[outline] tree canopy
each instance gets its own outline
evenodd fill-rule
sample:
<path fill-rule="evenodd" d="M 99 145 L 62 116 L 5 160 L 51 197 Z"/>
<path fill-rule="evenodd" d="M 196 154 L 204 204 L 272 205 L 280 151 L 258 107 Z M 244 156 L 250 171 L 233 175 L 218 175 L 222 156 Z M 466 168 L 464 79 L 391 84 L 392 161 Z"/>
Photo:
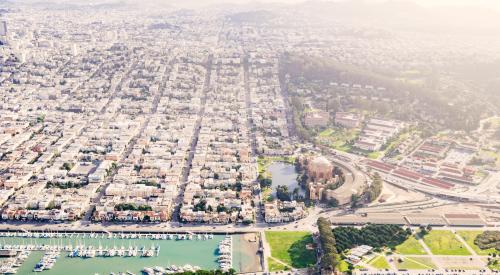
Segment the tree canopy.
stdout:
<path fill-rule="evenodd" d="M 411 229 L 403 229 L 401 226 L 388 224 L 381 225 L 371 224 L 360 229 L 353 227 L 338 227 L 333 230 L 333 233 L 335 237 L 337 249 L 343 251 L 361 245 L 368 245 L 377 248 L 388 247 L 392 248 L 404 242 L 411 234 Z"/>

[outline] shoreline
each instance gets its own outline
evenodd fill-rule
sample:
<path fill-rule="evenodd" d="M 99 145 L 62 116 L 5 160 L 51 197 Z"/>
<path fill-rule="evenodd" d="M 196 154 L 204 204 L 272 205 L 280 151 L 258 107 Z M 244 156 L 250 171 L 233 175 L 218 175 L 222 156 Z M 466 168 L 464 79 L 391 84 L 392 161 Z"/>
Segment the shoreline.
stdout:
<path fill-rule="evenodd" d="M 262 272 L 261 259 L 263 253 L 259 253 L 259 245 L 260 233 L 243 233 L 233 236 L 233 268 L 237 269 L 241 273 L 249 273 Z M 235 257 L 239 258 L 239 262 L 235 260 Z"/>
<path fill-rule="evenodd" d="M 132 229 L 119 230 L 109 229 L 111 230 L 103 229 L 76 229 L 72 228 L 68 229 L 53 229 L 49 228 L 43 229 L 36 229 L 16 228 L 0 228 L 0 232 L 25 232 L 27 231 L 33 233 L 91 233 L 106 234 L 111 233 L 116 234 L 120 233 L 129 234 L 133 233 L 140 234 L 200 234 L 209 233 L 215 235 L 239 235 L 250 234 L 254 233 L 256 234 L 261 232 L 257 230 L 251 231 L 225 231 L 203 230 L 160 230 L 148 229 L 130 230 Z"/>

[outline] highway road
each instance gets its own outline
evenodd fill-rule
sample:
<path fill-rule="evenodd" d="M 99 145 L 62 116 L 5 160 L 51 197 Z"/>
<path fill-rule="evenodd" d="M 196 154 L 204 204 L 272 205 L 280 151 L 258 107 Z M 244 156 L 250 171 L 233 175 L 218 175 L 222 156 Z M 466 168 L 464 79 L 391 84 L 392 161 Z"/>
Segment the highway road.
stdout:
<path fill-rule="evenodd" d="M 420 192 L 440 198 L 445 199 L 449 199 L 464 202 L 470 202 L 490 204 L 491 203 L 500 203 L 500 195 L 496 194 L 480 194 L 472 192 L 461 192 L 450 190 L 446 190 L 442 188 L 433 187 L 419 183 L 414 182 L 397 177 L 396 176 L 379 171 L 379 173 L 384 181 L 385 181 L 400 187 Z"/>

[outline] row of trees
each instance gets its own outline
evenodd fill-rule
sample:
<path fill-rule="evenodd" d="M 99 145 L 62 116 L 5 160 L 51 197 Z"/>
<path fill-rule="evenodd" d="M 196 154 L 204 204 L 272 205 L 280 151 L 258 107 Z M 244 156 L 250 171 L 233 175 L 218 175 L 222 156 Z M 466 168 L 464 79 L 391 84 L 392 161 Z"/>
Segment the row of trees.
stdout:
<path fill-rule="evenodd" d="M 141 205 L 137 206 L 136 204 L 132 203 L 123 203 L 115 205 L 114 209 L 117 211 L 125 211 L 129 210 L 134 211 L 150 211 L 152 210 L 151 206 L 147 205 Z"/>
<path fill-rule="evenodd" d="M 207 201 L 205 199 L 201 199 L 198 203 L 194 205 L 194 211 L 198 211 L 211 212 L 217 211 L 219 213 L 224 212 L 229 213 L 233 211 L 238 211 L 239 209 L 235 207 L 231 208 L 229 208 L 222 204 L 220 204 L 214 209 L 211 205 L 207 205 Z"/>
<path fill-rule="evenodd" d="M 293 123 L 296 131 L 297 136 L 302 140 L 308 141 L 312 141 L 313 139 L 312 135 L 311 134 L 304 126 L 302 122 L 302 117 L 305 109 L 303 101 L 300 97 L 294 96 L 291 99 L 291 103 L 293 119 Z"/>
<path fill-rule="evenodd" d="M 380 195 L 381 194 L 383 185 L 382 180 L 379 174 L 375 173 L 372 184 L 365 190 L 364 195 L 365 196 L 367 201 L 372 202 L 376 200 Z"/>
<path fill-rule="evenodd" d="M 56 181 L 57 182 L 48 181 L 46 185 L 46 188 L 58 188 L 62 189 L 75 188 L 80 188 L 88 184 L 88 180 L 84 180 L 86 181 L 77 182 L 69 181 L 64 182 Z"/>
<path fill-rule="evenodd" d="M 338 263 L 338 253 L 336 245 L 336 240 L 334 235 L 331 229 L 330 223 L 326 218 L 320 217 L 317 221 L 318 228 L 319 232 L 319 236 L 320 244 L 322 249 L 321 264 L 321 268 L 329 270 L 334 270 Z"/>
<path fill-rule="evenodd" d="M 150 181 L 146 179 L 141 179 L 143 180 L 140 180 L 134 183 L 137 184 L 142 184 L 148 186 L 158 186 L 158 184 L 154 181 Z"/>

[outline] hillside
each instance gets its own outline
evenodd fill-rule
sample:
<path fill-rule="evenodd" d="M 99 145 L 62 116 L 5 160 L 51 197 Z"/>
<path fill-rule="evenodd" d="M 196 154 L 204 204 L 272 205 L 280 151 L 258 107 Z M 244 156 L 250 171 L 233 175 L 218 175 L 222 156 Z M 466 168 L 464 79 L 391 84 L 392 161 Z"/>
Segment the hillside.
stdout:
<path fill-rule="evenodd" d="M 330 59 L 315 57 L 285 54 L 282 59 L 281 66 L 282 74 L 289 74 L 292 83 L 304 82 L 322 82 L 325 86 L 331 82 L 368 85 L 387 88 L 385 91 L 374 91 L 366 96 L 380 97 L 397 100 L 399 106 L 395 106 L 391 112 L 394 117 L 400 119 L 404 118 L 424 121 L 423 118 L 430 118 L 445 128 L 468 131 L 477 128 L 480 119 L 490 114 L 491 106 L 478 95 L 454 90 L 454 97 L 450 97 L 449 91 L 441 91 L 434 89 L 432 85 L 418 85 L 400 81 L 394 78 L 351 65 L 341 64 Z M 459 103 L 454 103 L 454 98 L 463 98 Z"/>

